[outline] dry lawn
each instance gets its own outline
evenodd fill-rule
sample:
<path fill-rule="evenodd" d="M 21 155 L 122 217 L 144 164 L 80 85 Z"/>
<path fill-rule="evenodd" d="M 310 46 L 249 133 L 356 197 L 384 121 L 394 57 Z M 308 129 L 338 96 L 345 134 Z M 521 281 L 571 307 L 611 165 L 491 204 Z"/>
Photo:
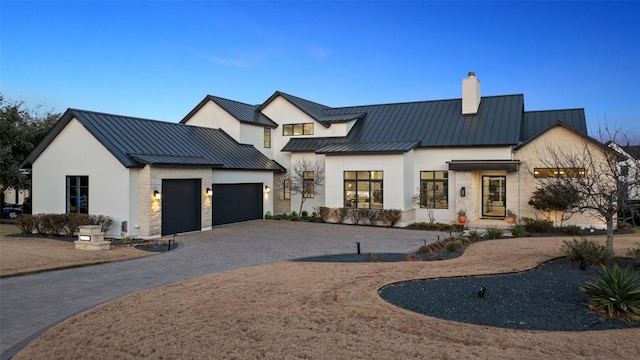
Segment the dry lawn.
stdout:
<path fill-rule="evenodd" d="M 74 243 L 51 239 L 28 237 L 9 237 L 4 235 L 20 233 L 16 225 L 0 224 L 0 277 L 10 276 L 63 268 L 109 262 L 136 258 L 153 254 L 132 248 L 113 248 L 108 251 L 90 251 L 76 250 Z"/>
<path fill-rule="evenodd" d="M 547 260 L 560 256 L 561 238 L 529 238 L 523 239 L 486 241 L 471 245 L 461 258 L 437 262 L 368 263 L 350 264 L 281 262 L 210 275 L 126 296 L 78 315 L 56 326 L 28 345 L 14 359 L 128 359 L 141 358 L 164 359 L 408 359 L 465 359 L 469 358 L 492 359 L 638 359 L 640 355 L 640 328 L 585 332 L 554 332 L 511 330 L 446 321 L 413 313 L 388 304 L 378 296 L 377 290 L 385 284 L 412 279 L 512 272 L 530 269 Z M 638 235 L 616 237 L 616 254 L 624 254 L 627 248 L 640 240 Z"/>

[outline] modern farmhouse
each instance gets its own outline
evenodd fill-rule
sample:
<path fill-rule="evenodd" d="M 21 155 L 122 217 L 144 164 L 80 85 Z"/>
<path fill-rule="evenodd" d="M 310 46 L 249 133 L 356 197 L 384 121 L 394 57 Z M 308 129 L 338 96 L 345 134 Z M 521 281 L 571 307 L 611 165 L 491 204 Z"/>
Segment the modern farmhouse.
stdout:
<path fill-rule="evenodd" d="M 458 210 L 465 209 L 468 219 L 504 219 L 509 211 L 522 216 L 536 217 L 536 211 L 527 204 L 536 186 L 535 176 L 556 176 L 559 169 L 544 167 L 542 160 L 552 144 L 564 147 L 601 146 L 600 142 L 588 137 L 584 109 L 525 111 L 524 95 L 480 96 L 480 82 L 472 72 L 462 80 L 462 98 L 441 100 L 345 107 L 330 107 L 278 91 L 261 104 L 253 105 L 208 95 L 177 124 L 73 109 L 68 109 L 42 142 L 24 161 L 23 166 L 32 168 L 33 213 L 84 213 L 108 215 L 116 220 L 108 235 L 152 238 L 175 233 L 204 230 L 221 224 L 262 218 L 267 211 L 278 213 L 296 210 L 302 196 L 308 196 L 303 208 L 311 213 L 317 206 L 357 208 L 400 209 L 403 213 L 399 226 L 432 218 L 441 222 L 456 222 Z M 316 161 L 324 168 L 325 180 L 318 192 L 298 194 L 289 191 L 285 179 L 288 168 L 303 159 Z M 600 219 L 587 215 L 571 217 L 570 223 L 586 227 L 605 227 Z M 589 169 L 564 169 L 577 176 Z"/>

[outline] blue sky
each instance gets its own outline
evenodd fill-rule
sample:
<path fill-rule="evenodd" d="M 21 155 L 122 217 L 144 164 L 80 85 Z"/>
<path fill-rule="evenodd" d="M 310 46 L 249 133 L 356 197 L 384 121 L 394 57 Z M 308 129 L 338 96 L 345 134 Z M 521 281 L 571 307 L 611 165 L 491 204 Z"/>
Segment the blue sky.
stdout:
<path fill-rule="evenodd" d="M 634 134 L 634 141 L 640 142 L 640 2 L 380 2 L 376 1 L 336 2 L 92 1 L 0 1 L 0 90 L 6 98 L 44 105 L 61 113 L 69 107 L 179 122 L 207 93 L 252 104 L 261 103 L 278 90 L 330 106 L 341 106 L 456 98 L 461 97 L 461 79 L 474 70 L 482 85 L 482 95 L 524 94 L 526 110 L 584 108 L 592 136 L 600 125 L 619 127 Z"/>

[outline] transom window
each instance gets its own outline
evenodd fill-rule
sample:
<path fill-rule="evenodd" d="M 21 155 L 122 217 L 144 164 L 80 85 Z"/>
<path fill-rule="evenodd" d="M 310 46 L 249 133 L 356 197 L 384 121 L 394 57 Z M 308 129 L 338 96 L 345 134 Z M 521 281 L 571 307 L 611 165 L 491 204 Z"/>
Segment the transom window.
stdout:
<path fill-rule="evenodd" d="M 303 174 L 303 196 L 306 198 L 313 198 L 314 196 L 314 172 L 312 171 L 304 171 Z"/>
<path fill-rule="evenodd" d="M 420 171 L 420 208 L 444 209 L 448 209 L 448 171 Z"/>
<path fill-rule="evenodd" d="M 271 129 L 267 128 L 264 128 L 264 147 L 267 148 L 271 148 Z"/>
<path fill-rule="evenodd" d="M 383 171 L 344 171 L 344 206 L 347 208 L 366 208 L 383 209 Z"/>
<path fill-rule="evenodd" d="M 283 125 L 283 136 L 287 136 L 308 135 L 313 135 L 314 131 L 314 123 L 300 123 L 298 124 L 287 124 Z"/>
<path fill-rule="evenodd" d="M 538 178 L 551 177 L 585 177 L 585 168 L 534 168 L 534 177 Z"/>
<path fill-rule="evenodd" d="M 89 203 L 88 205 L 89 197 L 89 189 L 88 176 L 66 176 L 66 214 L 89 214 Z"/>

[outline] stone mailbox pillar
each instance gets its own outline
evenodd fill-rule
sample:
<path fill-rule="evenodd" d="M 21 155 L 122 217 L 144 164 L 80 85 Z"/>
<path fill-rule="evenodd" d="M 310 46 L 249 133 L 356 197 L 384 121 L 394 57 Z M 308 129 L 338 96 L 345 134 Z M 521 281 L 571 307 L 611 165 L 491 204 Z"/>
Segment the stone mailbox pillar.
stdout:
<path fill-rule="evenodd" d="M 97 225 L 84 225 L 79 227 L 78 239 L 75 243 L 75 248 L 83 250 L 109 250 L 110 246 L 110 241 L 104 241 L 104 234 L 101 230 L 101 226 Z"/>

